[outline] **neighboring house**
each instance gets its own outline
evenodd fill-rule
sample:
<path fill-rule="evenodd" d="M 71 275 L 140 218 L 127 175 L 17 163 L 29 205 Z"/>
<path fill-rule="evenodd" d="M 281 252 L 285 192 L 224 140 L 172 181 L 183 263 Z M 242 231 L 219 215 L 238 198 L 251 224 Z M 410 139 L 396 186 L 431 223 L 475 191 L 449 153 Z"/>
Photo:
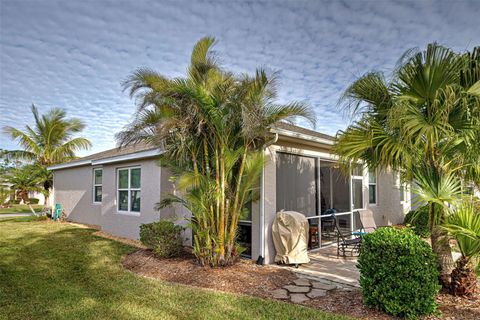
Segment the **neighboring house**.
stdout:
<path fill-rule="evenodd" d="M 273 263 L 275 254 L 271 232 L 271 227 L 277 211 L 292 210 L 304 213 L 311 225 L 309 244 L 311 249 L 329 245 L 335 241 L 332 235 L 331 213 L 334 208 L 340 227 L 346 230 L 355 230 L 357 223 L 352 212 L 357 209 L 370 208 L 373 212 L 378 226 L 402 223 L 406 212 L 410 210 L 410 192 L 399 184 L 398 174 L 382 171 L 370 172 L 358 164 L 351 174 L 345 174 L 336 162 L 337 158 L 331 151 L 334 141 L 333 137 L 314 131 L 287 124 L 279 124 L 272 132 L 273 144 L 265 150 L 268 160 L 261 181 L 260 199 L 251 205 L 250 214 L 240 221 L 240 240 L 247 249 L 247 254 L 254 259 L 260 256 L 264 258 L 265 263 Z M 156 160 L 161 153 L 159 149 L 140 144 L 119 149 L 114 149 L 99 153 L 70 162 L 50 167 L 54 172 L 54 184 L 53 191 L 54 203 L 61 203 L 69 220 L 98 226 L 104 231 L 117 235 L 137 239 L 139 235 L 139 225 L 155 221 L 162 217 L 176 218 L 185 225 L 185 218 L 190 218 L 190 213 L 182 207 L 166 208 L 159 212 L 154 209 L 162 194 L 175 193 L 168 170 L 157 166 Z M 191 244 L 191 230 L 185 233 L 185 244 Z"/>

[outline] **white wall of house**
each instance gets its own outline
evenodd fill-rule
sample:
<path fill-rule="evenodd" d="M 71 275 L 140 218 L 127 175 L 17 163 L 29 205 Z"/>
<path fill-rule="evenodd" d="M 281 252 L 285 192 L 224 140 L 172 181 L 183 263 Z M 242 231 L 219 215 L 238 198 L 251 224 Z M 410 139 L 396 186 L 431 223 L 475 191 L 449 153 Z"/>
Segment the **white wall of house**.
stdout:
<path fill-rule="evenodd" d="M 167 172 L 162 169 L 151 159 L 109 164 L 93 167 L 89 165 L 58 170 L 54 170 L 54 202 L 61 204 L 69 220 L 96 226 L 109 233 L 134 239 L 139 239 L 139 228 L 141 224 L 160 220 L 160 215 L 164 218 L 181 218 L 182 215 L 187 213 L 183 210 L 174 210 L 177 208 L 169 208 L 163 209 L 159 212 L 155 210 L 155 206 L 159 201 L 162 193 L 173 193 L 173 186 L 168 180 L 169 176 Z M 139 167 L 141 171 L 141 193 L 140 212 L 122 212 L 118 211 L 117 186 L 117 170 L 128 167 Z M 93 168 L 102 168 L 103 172 L 102 179 L 102 203 L 93 203 Z"/>

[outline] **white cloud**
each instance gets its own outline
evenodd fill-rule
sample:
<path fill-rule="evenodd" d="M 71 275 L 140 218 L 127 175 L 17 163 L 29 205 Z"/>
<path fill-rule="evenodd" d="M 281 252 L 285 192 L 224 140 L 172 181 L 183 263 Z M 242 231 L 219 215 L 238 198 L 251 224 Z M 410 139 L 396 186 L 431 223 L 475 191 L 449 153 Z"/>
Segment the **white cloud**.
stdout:
<path fill-rule="evenodd" d="M 223 1 L 194 2 L 186 1 L 84 1 L 80 2 L 52 1 L 24 1 L 2 0 L 0 7 L 0 126 L 11 125 L 22 126 L 31 120 L 29 105 L 34 102 L 42 112 L 53 106 L 64 107 L 70 115 L 82 118 L 88 126 L 83 134 L 94 143 L 93 153 L 114 146 L 113 135 L 130 120 L 136 107 L 121 90 L 120 82 L 137 67 L 149 66 L 168 76 L 181 76 L 188 64 L 191 47 L 201 36 L 212 35 L 219 39 L 217 50 L 224 66 L 237 72 L 253 72 L 257 66 L 280 71 L 280 101 L 303 100 L 314 106 L 318 116 L 318 130 L 332 134 L 346 126 L 348 122 L 336 108 L 337 100 L 347 85 L 357 77 L 372 69 L 390 71 L 397 59 L 406 49 L 416 46 L 423 48 L 428 42 L 437 41 L 458 50 L 470 49 L 480 43 L 477 21 L 480 5 L 474 1 L 403 1 L 399 2 L 375 1 L 338 2 L 302 1 L 237 2 Z M 1 135 L 0 148 L 15 148 L 14 144 Z"/>

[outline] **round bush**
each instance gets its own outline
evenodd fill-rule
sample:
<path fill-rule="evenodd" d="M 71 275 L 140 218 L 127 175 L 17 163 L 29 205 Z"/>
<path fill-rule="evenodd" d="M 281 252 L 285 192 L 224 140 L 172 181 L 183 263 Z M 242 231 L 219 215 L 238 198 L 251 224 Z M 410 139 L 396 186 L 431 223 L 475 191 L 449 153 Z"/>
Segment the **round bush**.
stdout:
<path fill-rule="evenodd" d="M 436 258 L 430 246 L 418 236 L 408 229 L 400 229 L 385 227 L 363 237 L 361 249 L 357 267 L 360 271 L 360 284 L 365 304 L 379 309 L 391 315 L 412 318 L 420 315 L 429 314 L 436 310 L 435 296 L 439 290 L 438 275 Z"/>
<path fill-rule="evenodd" d="M 422 206 L 415 210 L 410 211 L 405 217 L 404 222 L 405 225 L 412 225 L 414 233 L 421 237 L 425 238 L 430 236 L 430 232 L 428 224 L 429 217 L 428 206 Z"/>
<path fill-rule="evenodd" d="M 146 224 L 142 224 L 140 227 L 140 241 L 157 255 L 164 258 L 179 256 L 183 251 L 183 239 L 181 233 L 183 229 L 181 226 L 175 225 L 172 221 L 164 220 L 160 220 L 162 221 Z"/>

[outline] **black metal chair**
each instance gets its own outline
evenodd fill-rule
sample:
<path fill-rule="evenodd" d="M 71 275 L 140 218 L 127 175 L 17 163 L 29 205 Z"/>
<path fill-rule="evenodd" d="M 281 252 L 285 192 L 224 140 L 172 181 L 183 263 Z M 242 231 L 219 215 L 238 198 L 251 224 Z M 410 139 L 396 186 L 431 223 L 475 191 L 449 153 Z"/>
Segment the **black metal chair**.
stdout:
<path fill-rule="evenodd" d="M 354 254 L 358 255 L 360 251 L 361 241 L 361 237 L 356 237 L 351 233 L 347 233 L 343 232 L 339 225 L 337 217 L 333 217 L 337 234 L 337 257 L 339 257 L 341 252 L 343 257 L 347 257 L 347 253 L 350 253 L 350 256 L 354 257 Z"/>

